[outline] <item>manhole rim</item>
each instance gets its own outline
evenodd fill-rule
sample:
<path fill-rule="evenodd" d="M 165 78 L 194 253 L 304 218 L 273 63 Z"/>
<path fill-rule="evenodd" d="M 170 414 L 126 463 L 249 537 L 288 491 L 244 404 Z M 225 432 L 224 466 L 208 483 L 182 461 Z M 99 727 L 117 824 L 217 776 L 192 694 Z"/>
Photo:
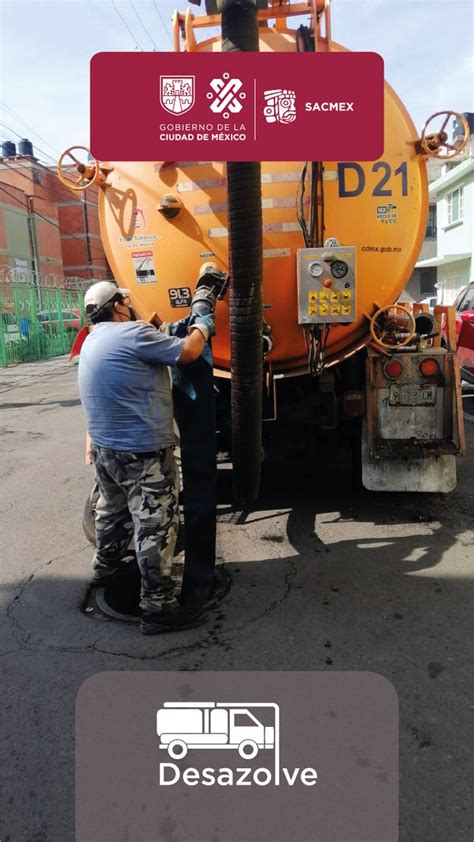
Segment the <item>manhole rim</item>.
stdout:
<path fill-rule="evenodd" d="M 98 609 L 103 617 L 110 619 L 135 625 L 139 624 L 141 619 L 139 615 L 133 615 L 123 614 L 110 607 L 105 598 L 105 594 L 106 588 L 91 589 L 86 599 L 83 611 L 88 617 L 93 617 L 95 612 L 86 609 L 93 607 Z M 216 565 L 214 574 L 217 581 L 213 593 L 205 606 L 211 610 L 219 604 L 228 594 L 231 586 L 231 577 L 226 565 L 224 563 Z"/>

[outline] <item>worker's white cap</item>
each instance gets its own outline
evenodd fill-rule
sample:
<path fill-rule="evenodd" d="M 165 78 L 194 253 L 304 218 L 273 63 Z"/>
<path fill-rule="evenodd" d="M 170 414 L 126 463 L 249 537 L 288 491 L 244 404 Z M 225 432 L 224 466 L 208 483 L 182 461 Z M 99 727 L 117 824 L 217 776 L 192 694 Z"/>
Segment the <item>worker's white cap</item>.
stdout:
<path fill-rule="evenodd" d="M 99 281 L 94 284 L 86 291 L 84 299 L 84 305 L 86 310 L 89 314 L 96 312 L 115 297 L 118 293 L 124 296 L 129 296 L 129 290 L 118 287 L 115 283 L 107 281 Z"/>

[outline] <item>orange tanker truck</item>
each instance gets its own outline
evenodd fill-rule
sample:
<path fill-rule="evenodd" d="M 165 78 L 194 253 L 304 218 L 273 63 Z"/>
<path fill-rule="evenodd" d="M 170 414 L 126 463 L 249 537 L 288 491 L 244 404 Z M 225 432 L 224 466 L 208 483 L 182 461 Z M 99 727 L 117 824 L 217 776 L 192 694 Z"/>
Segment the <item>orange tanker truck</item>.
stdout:
<path fill-rule="evenodd" d="M 456 483 L 456 455 L 463 451 L 463 426 L 454 316 L 450 307 L 436 307 L 432 316 L 422 304 L 411 307 L 397 302 L 413 270 L 424 236 L 428 215 L 427 157 L 450 158 L 462 152 L 470 133 L 463 116 L 449 111 L 433 114 L 420 135 L 396 92 L 384 83 L 385 147 L 382 158 L 374 162 L 340 161 L 229 163 L 199 161 L 145 162 L 95 161 L 75 147 L 62 154 L 58 175 L 72 190 L 82 190 L 94 182 L 98 184 L 101 233 L 109 263 L 119 284 L 132 290 L 133 305 L 142 319 L 151 320 L 156 313 L 167 322 L 186 314 L 191 296 L 190 283 L 206 259 L 231 274 L 230 288 L 216 309 L 217 335 L 213 341 L 214 375 L 220 403 L 220 430 L 227 433 L 232 454 L 236 499 L 245 506 L 256 498 L 265 443 L 287 433 L 289 422 L 300 429 L 296 438 L 308 454 L 319 433 L 349 431 L 365 488 L 378 491 L 450 491 Z M 224 50 L 296 51 L 307 50 L 339 52 L 348 49 L 332 39 L 329 0 L 206 2 L 206 14 L 174 13 L 174 50 L 217 52 Z M 306 15 L 306 24 L 292 26 L 292 19 Z M 200 38 L 204 29 L 216 32 L 212 37 Z"/>

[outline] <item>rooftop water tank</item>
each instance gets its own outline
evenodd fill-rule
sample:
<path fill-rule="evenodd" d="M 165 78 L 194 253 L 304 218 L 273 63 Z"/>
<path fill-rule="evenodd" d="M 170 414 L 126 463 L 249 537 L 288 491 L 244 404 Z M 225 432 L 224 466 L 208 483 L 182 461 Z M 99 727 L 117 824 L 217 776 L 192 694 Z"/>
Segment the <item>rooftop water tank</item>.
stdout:
<path fill-rule="evenodd" d="M 16 148 L 15 144 L 11 141 L 4 141 L 1 146 L 2 154 L 2 158 L 11 158 L 16 156 Z"/>
<path fill-rule="evenodd" d="M 33 157 L 33 145 L 29 139 L 21 139 L 18 145 L 19 155 L 25 157 Z"/>

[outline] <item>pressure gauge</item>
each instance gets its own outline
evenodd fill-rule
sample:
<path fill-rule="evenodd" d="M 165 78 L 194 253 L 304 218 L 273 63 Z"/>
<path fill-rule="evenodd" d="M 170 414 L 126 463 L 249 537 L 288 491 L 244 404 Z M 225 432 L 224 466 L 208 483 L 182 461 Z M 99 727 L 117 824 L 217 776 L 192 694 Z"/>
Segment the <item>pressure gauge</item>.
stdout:
<path fill-rule="evenodd" d="M 330 266 L 330 271 L 334 278 L 339 279 L 345 277 L 348 271 L 348 267 L 347 263 L 341 260 L 333 260 Z"/>
<path fill-rule="evenodd" d="M 323 272 L 323 265 L 320 263 L 315 261 L 315 262 L 310 263 L 309 268 L 309 274 L 314 278 L 321 276 Z"/>
<path fill-rule="evenodd" d="M 324 242 L 324 247 L 327 248 L 336 248 L 340 246 L 339 242 L 336 238 L 332 237 L 328 237 Z"/>

